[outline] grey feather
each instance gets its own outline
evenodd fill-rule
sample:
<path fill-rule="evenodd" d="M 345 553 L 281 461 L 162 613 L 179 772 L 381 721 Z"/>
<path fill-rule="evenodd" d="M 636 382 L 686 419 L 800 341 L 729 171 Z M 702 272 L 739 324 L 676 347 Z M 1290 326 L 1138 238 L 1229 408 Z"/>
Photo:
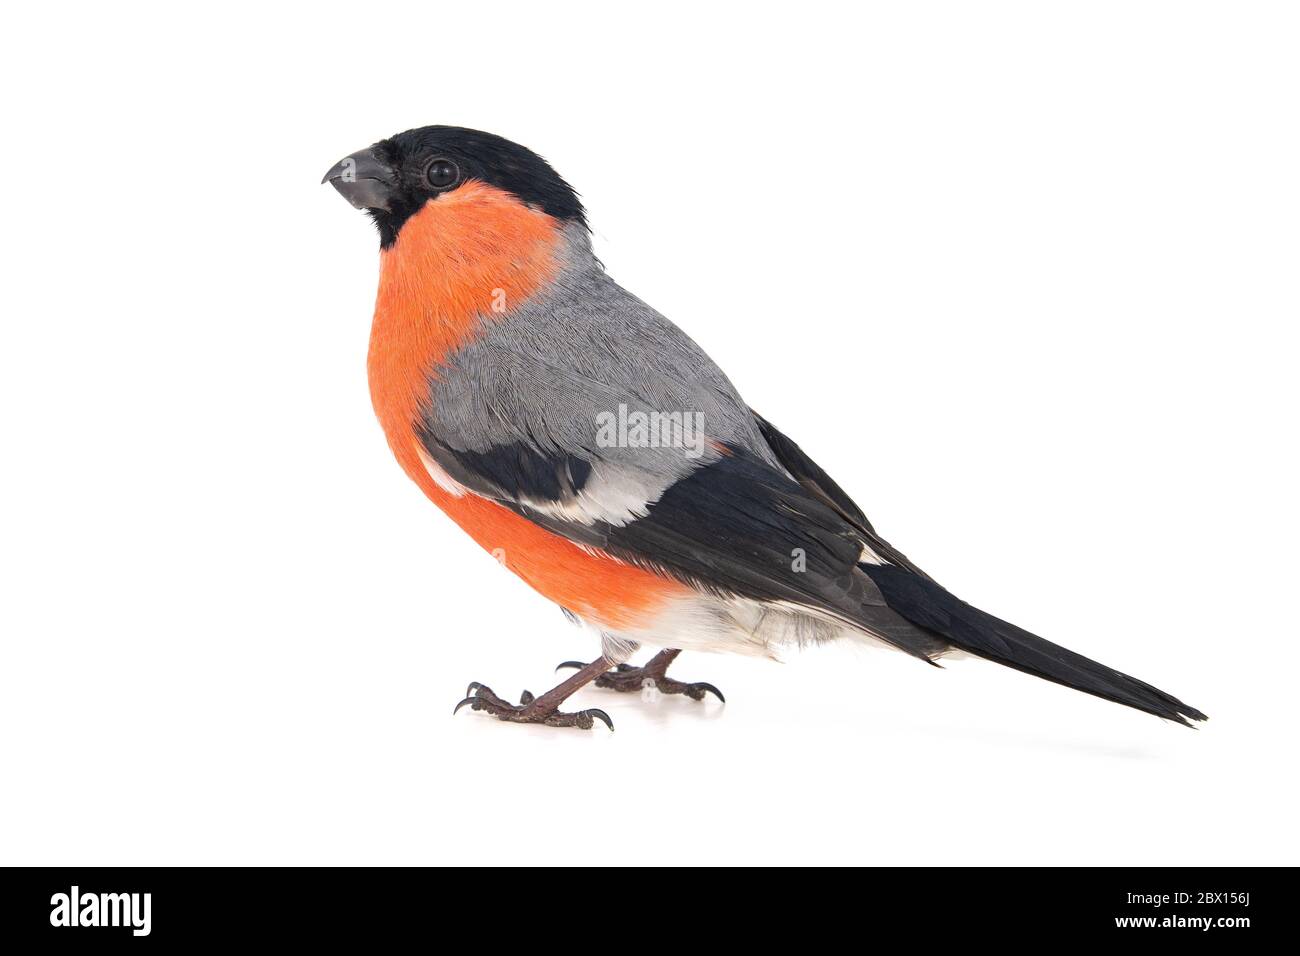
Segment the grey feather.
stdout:
<path fill-rule="evenodd" d="M 549 455 L 577 453 L 619 471 L 635 471 L 655 478 L 661 489 L 717 454 L 711 447 L 695 458 L 684 454 L 697 449 L 680 447 L 648 448 L 602 446 L 598 439 L 600 415 L 619 415 L 620 405 L 630 412 L 696 414 L 708 439 L 744 449 L 776 466 L 776 461 L 750 411 L 720 368 L 678 327 L 613 281 L 591 253 L 585 230 L 568 228 L 565 267 L 545 291 L 499 315 L 486 312 L 474 341 L 450 355 L 433 373 L 423 425 L 450 449 L 484 453 L 495 446 L 523 443 Z"/>

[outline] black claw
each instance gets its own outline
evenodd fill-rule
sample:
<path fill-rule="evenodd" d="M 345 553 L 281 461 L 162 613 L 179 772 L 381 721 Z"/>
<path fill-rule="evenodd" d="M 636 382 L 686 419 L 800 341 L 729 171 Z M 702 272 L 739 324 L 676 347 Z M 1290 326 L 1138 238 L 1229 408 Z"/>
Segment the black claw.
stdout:
<path fill-rule="evenodd" d="M 585 663 L 577 661 L 566 661 L 556 666 L 555 671 L 556 673 L 562 669 L 567 668 L 581 669 L 587 666 Z"/>
<path fill-rule="evenodd" d="M 713 685 L 705 682 L 697 682 L 693 686 L 701 690 L 713 693 L 722 703 L 726 703 L 725 698 L 721 691 Z"/>
<path fill-rule="evenodd" d="M 463 707 L 468 704 L 472 704 L 478 699 L 472 696 L 468 696 L 458 703 L 453 710 L 453 717 Z"/>
<path fill-rule="evenodd" d="M 481 689 L 485 686 L 475 680 L 467 686 L 466 692 L 466 696 L 469 697 L 473 696 L 477 690 Z"/>
<path fill-rule="evenodd" d="M 589 709 L 583 712 L 593 718 L 602 720 L 608 727 L 611 732 L 615 729 L 611 719 L 607 713 L 599 709 Z"/>
<path fill-rule="evenodd" d="M 533 702 L 535 699 L 534 695 L 529 690 L 524 690 L 521 695 L 520 700 L 520 705 L 527 705 Z"/>

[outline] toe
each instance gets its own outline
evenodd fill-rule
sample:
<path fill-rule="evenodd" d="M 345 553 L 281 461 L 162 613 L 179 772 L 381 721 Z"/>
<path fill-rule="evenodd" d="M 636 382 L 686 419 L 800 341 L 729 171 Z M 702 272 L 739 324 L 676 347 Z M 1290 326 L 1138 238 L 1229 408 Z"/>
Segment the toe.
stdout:
<path fill-rule="evenodd" d="M 725 698 L 721 691 L 715 686 L 706 682 L 698 682 L 690 686 L 694 690 L 698 692 L 698 696 L 695 694 L 690 695 L 697 700 L 702 700 L 706 692 L 714 694 L 720 702 L 725 703 Z"/>

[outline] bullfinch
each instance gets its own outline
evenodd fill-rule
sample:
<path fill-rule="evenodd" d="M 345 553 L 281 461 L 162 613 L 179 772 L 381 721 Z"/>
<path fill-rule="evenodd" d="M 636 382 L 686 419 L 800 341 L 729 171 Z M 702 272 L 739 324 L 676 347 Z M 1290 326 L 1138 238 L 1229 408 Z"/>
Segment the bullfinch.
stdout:
<path fill-rule="evenodd" d="M 380 273 L 367 363 L 372 402 L 393 453 L 408 476 L 474 540 L 535 589 L 601 635 L 601 655 L 590 663 L 566 662 L 577 671 L 540 697 L 526 692 L 516 705 L 475 681 L 460 704 L 507 721 L 587 729 L 610 718 L 602 710 L 561 711 L 562 702 L 587 683 L 615 690 L 723 696 L 711 685 L 670 679 L 665 671 L 683 648 L 771 656 L 780 645 L 864 639 L 932 663 L 955 649 L 1187 726 L 1205 715 L 1165 692 L 1007 623 L 956 598 L 877 533 L 860 508 L 799 446 L 746 404 L 721 369 L 678 327 L 611 279 L 593 252 L 585 211 L 576 192 L 538 154 L 498 136 L 459 127 L 429 126 L 397 134 L 336 162 L 323 179 L 372 218 L 380 237 Z M 660 650 L 644 667 L 626 663 L 642 644 Z"/>

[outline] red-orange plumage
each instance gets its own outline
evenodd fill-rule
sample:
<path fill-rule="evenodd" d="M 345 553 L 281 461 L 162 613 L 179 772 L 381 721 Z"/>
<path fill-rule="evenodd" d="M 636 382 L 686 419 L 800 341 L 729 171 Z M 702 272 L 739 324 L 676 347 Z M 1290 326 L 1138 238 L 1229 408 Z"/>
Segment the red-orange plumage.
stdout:
<path fill-rule="evenodd" d="M 471 494 L 457 496 L 437 485 L 422 463 L 414 427 L 427 396 L 429 375 L 449 352 L 473 338 L 478 321 L 490 321 L 494 301 L 510 307 L 525 300 L 553 278 L 558 268 L 559 233 L 555 219 L 492 187 L 472 181 L 428 204 L 406 222 L 395 243 L 381 254 L 381 273 L 368 359 L 371 399 L 390 445 L 401 466 L 423 491 L 481 546 L 500 555 L 507 566 L 545 596 L 573 612 L 614 629 L 635 629 L 671 599 L 690 593 L 684 585 L 577 546 L 497 504 Z"/>

